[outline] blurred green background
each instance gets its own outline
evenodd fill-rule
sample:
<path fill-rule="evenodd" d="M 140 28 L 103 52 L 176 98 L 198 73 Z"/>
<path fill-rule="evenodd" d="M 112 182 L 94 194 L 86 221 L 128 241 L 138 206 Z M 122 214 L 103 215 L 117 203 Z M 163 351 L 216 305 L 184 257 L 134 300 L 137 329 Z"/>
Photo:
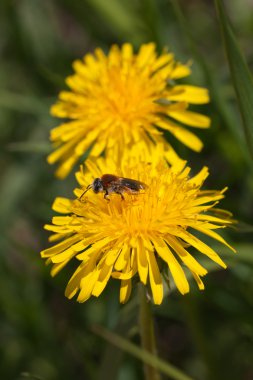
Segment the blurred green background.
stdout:
<path fill-rule="evenodd" d="M 213 119 L 211 130 L 196 131 L 205 143 L 204 151 L 197 155 L 173 140 L 176 150 L 188 160 L 194 172 L 204 165 L 208 165 L 211 173 L 207 184 L 209 188 L 230 187 L 221 207 L 231 210 L 240 222 L 239 231 L 227 230 L 225 236 L 233 242 L 239 253 L 236 257 L 221 246 L 217 249 L 230 266 L 226 272 L 210 265 L 210 272 L 205 279 L 206 290 L 200 293 L 192 283 L 192 293 L 183 297 L 176 291 L 165 299 L 161 307 L 154 307 L 159 356 L 181 369 L 197 380 L 253 380 L 253 245 L 252 241 L 253 187 L 252 164 L 248 153 L 237 103 L 222 42 L 214 1 L 189 0 L 180 2 L 163 0 L 18 0 L 0 0 L 0 138 L 1 142 L 0 165 L 0 213 L 1 217 L 0 258 L 0 378 L 6 380 L 29 379 L 54 380 L 77 379 L 135 380 L 143 379 L 142 364 L 132 356 L 122 353 L 92 332 L 92 324 L 98 324 L 130 338 L 138 344 L 137 316 L 138 308 L 134 297 L 126 307 L 118 304 L 118 285 L 112 282 L 101 297 L 80 305 L 64 298 L 64 288 L 73 271 L 69 266 L 53 280 L 39 255 L 40 250 L 48 246 L 48 234 L 42 227 L 52 216 L 51 205 L 56 195 L 71 197 L 75 184 L 74 173 L 64 182 L 54 178 L 54 169 L 46 163 L 46 156 L 50 150 L 48 139 L 50 129 L 58 123 L 49 114 L 49 107 L 54 102 L 59 91 L 65 87 L 64 78 L 72 73 L 71 62 L 100 45 L 107 52 L 112 43 L 132 42 L 136 48 L 143 42 L 156 41 L 159 50 L 167 45 L 181 62 L 193 61 L 193 73 L 187 82 L 201 86 L 210 88 L 212 102 L 199 108 Z M 232 22 L 239 43 L 252 70 L 253 64 L 253 2 L 249 0 L 228 0 L 226 4 L 226 12 Z"/>

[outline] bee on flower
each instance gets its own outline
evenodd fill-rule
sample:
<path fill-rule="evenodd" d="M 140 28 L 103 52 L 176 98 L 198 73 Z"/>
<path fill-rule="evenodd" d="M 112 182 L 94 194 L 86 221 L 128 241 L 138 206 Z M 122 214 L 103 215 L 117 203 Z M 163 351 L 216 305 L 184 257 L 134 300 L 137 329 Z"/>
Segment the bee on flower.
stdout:
<path fill-rule="evenodd" d="M 151 295 L 155 304 L 160 304 L 164 296 L 163 278 L 171 278 L 182 295 L 190 291 L 186 271 L 190 272 L 200 290 L 205 289 L 202 279 L 207 273 L 207 269 L 202 265 L 200 256 L 196 257 L 197 251 L 225 269 L 226 264 L 214 249 L 204 241 L 206 236 L 234 250 L 217 231 L 234 222 L 230 217 L 216 209 L 216 205 L 224 196 L 225 190 L 202 190 L 203 184 L 208 175 L 208 170 L 205 166 L 198 174 L 190 176 L 190 169 L 183 160 L 169 160 L 173 157 L 167 152 L 159 151 L 158 145 L 153 153 L 151 162 L 143 154 L 143 161 L 137 160 L 138 145 L 131 150 L 123 152 L 120 162 L 109 157 L 93 159 L 89 159 L 76 175 L 79 186 L 75 191 L 75 199 L 57 198 L 54 203 L 53 210 L 63 215 L 53 217 L 52 223 L 44 227 L 53 233 L 50 240 L 55 244 L 41 253 L 48 263 L 53 265 L 51 275 L 55 275 L 72 260 L 77 263 L 77 267 L 66 288 L 66 295 L 69 299 L 76 295 L 79 302 L 84 302 L 92 296 L 98 297 L 103 291 L 110 278 L 120 282 L 120 302 L 125 303 L 130 297 L 133 278 L 137 277 L 147 288 Z M 83 191 L 94 184 L 95 179 L 102 179 L 105 172 L 113 173 L 118 178 L 132 179 L 138 184 L 146 184 L 144 188 L 137 192 L 124 191 L 124 201 L 114 190 L 110 194 L 110 203 L 104 199 L 104 186 L 102 182 L 102 191 Z"/>
<path fill-rule="evenodd" d="M 92 189 L 95 193 L 104 192 L 104 198 L 109 201 L 109 194 L 114 193 L 119 194 L 122 200 L 125 200 L 123 193 L 138 194 L 142 190 L 146 189 L 147 185 L 142 182 L 133 179 L 121 177 L 111 174 L 103 174 L 101 178 L 95 178 L 93 182 L 89 184 L 81 196 L 80 198 L 81 200 L 83 196 L 88 190 Z"/>

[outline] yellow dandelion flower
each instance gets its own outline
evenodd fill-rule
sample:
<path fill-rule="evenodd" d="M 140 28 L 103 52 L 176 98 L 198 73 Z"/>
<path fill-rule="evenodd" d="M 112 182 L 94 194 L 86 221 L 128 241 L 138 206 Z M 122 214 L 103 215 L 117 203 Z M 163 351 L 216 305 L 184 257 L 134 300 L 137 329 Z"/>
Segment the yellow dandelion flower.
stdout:
<path fill-rule="evenodd" d="M 71 91 L 60 91 L 58 102 L 52 106 L 51 112 L 53 116 L 70 119 L 52 130 L 50 138 L 56 148 L 47 158 L 50 165 L 59 161 L 60 165 L 56 173 L 58 177 L 63 178 L 69 173 L 74 165 L 84 154 L 88 149 L 91 156 L 98 156 L 104 151 L 116 144 L 122 146 L 131 146 L 142 139 L 149 145 L 161 140 L 163 130 L 168 131 L 188 147 L 196 151 L 201 151 L 202 143 L 198 137 L 183 126 L 202 128 L 208 128 L 211 120 L 206 116 L 189 110 L 189 104 L 203 104 L 209 101 L 208 91 L 204 88 L 181 84 L 176 84 L 175 80 L 188 76 L 191 72 L 189 66 L 175 61 L 172 53 L 164 51 L 161 55 L 157 55 L 155 44 L 151 43 L 142 45 L 138 53 L 134 54 L 132 44 L 126 43 L 121 48 L 115 45 L 110 50 L 107 56 L 99 47 L 94 53 L 85 55 L 83 60 L 76 60 L 73 65 L 75 74 L 67 78 L 66 82 Z"/>
<path fill-rule="evenodd" d="M 92 296 L 98 297 L 104 289 L 110 278 L 120 280 L 120 302 L 125 303 L 131 294 L 132 278 L 135 276 L 150 289 L 155 304 L 160 304 L 163 299 L 163 278 L 170 275 L 179 291 L 184 294 L 190 290 L 185 271 L 190 271 L 200 289 L 205 289 L 201 279 L 208 271 L 195 259 L 199 252 L 226 269 L 226 265 L 216 252 L 198 236 L 203 234 L 235 250 L 215 231 L 233 222 L 221 213 L 215 212 L 215 206 L 224 196 L 225 191 L 201 190 L 202 185 L 208 175 L 208 170 L 205 166 L 197 175 L 189 177 L 190 169 L 180 160 L 170 166 L 155 153 L 152 157 L 152 162 L 139 162 L 136 158 L 138 148 L 134 148 L 131 155 L 123 155 L 121 166 L 110 158 L 87 159 L 85 170 L 81 170 L 76 174 L 80 187 L 75 190 L 76 199 L 56 198 L 53 206 L 53 210 L 64 215 L 53 217 L 52 224 L 44 226 L 48 230 L 54 232 L 50 239 L 55 245 L 41 252 L 42 257 L 47 259 L 47 263 L 53 263 L 51 275 L 58 273 L 67 263 L 73 259 L 80 263 L 67 285 L 66 296 L 71 298 L 78 293 L 77 301 L 84 302 Z M 144 183 L 149 187 L 135 194 L 125 192 L 123 201 L 118 194 L 110 193 L 110 201 L 105 200 L 103 193 L 95 194 L 92 189 L 80 198 L 84 190 L 94 179 L 107 173 L 114 174 L 121 177 L 127 177 Z"/>

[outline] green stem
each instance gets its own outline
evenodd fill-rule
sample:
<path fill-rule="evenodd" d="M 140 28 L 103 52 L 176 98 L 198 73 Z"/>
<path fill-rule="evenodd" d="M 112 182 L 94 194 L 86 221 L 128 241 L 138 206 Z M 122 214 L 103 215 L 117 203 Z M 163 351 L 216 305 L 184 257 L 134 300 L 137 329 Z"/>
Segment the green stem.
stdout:
<path fill-rule="evenodd" d="M 140 284 L 139 293 L 140 304 L 139 319 L 139 325 L 141 341 L 141 345 L 143 349 L 148 351 L 157 357 L 156 341 L 155 339 L 154 326 L 151 307 L 151 303 L 147 300 L 146 287 L 142 284 Z M 145 380 L 161 380 L 159 371 L 155 368 L 145 363 L 144 366 Z"/>

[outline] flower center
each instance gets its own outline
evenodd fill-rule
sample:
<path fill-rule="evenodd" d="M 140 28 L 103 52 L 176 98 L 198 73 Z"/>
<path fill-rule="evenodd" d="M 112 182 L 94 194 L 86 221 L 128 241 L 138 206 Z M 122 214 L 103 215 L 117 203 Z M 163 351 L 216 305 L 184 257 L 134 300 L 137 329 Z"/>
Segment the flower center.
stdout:
<path fill-rule="evenodd" d="M 155 98 L 153 89 L 147 86 L 148 74 L 144 75 L 135 71 L 129 70 L 125 71 L 122 69 L 116 68 L 112 68 L 108 70 L 106 78 L 103 78 L 102 83 L 102 89 L 103 95 L 98 96 L 100 100 L 104 99 L 103 110 L 107 115 L 120 123 L 126 123 L 130 124 L 134 121 L 135 124 L 140 124 L 145 120 L 149 120 L 155 114 L 155 104 L 154 102 Z"/>

